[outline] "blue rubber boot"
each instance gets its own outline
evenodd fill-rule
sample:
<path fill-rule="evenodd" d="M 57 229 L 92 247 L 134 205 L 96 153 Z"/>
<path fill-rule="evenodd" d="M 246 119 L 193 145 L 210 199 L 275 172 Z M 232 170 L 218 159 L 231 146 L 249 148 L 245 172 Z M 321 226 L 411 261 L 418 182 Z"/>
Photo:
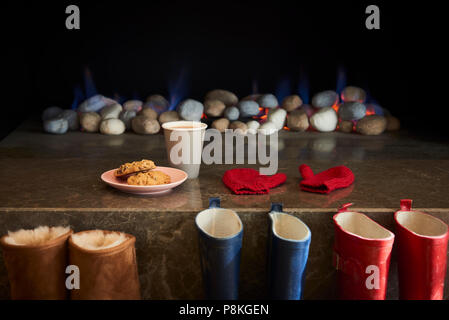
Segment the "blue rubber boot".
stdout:
<path fill-rule="evenodd" d="M 305 274 L 311 238 L 311 232 L 307 225 L 298 218 L 286 213 L 282 213 L 282 204 L 272 203 L 269 215 L 270 219 L 270 233 L 268 239 L 268 255 L 269 295 L 271 299 L 280 300 L 298 300 L 302 298 L 305 278 Z"/>
<path fill-rule="evenodd" d="M 199 246 L 205 295 L 206 299 L 233 300 L 238 298 L 240 264 L 243 230 L 243 225 L 238 215 L 233 210 L 220 208 L 220 198 L 209 198 L 209 208 L 198 213 L 195 219 L 196 226 L 198 230 L 199 238 Z"/>

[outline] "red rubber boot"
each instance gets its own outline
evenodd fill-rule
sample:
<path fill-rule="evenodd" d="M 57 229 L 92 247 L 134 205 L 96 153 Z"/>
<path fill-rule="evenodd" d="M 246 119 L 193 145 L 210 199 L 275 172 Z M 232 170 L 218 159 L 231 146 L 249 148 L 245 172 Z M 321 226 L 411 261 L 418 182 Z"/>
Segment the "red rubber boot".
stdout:
<path fill-rule="evenodd" d="M 406 199 L 401 200 L 401 209 L 394 214 L 396 225 L 398 257 L 398 270 L 400 299 L 413 300 L 441 300 L 443 297 L 443 293 L 446 270 L 447 258 L 447 249 L 449 234 L 448 229 L 448 225 L 439 219 L 423 212 L 416 211 L 412 210 L 412 200 Z"/>
<path fill-rule="evenodd" d="M 394 234 L 377 223 L 362 213 L 349 211 L 348 208 L 353 204 L 345 204 L 333 218 L 335 229 L 334 258 L 334 265 L 337 269 L 338 293 L 340 299 L 371 300 L 384 300 L 386 295 L 388 273 L 391 253 L 394 240 Z"/>

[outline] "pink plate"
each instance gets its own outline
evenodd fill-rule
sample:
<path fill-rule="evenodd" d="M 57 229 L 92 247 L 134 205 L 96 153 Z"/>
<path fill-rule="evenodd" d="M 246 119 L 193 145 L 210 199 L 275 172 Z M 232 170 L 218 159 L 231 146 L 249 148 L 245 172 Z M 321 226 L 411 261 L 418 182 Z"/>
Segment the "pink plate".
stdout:
<path fill-rule="evenodd" d="M 121 180 L 115 177 L 114 172 L 118 169 L 113 169 L 105 172 L 101 175 L 101 179 L 106 183 L 111 186 L 124 192 L 135 194 L 144 195 L 159 194 L 164 193 L 169 191 L 173 188 L 183 183 L 187 178 L 187 173 L 181 170 L 175 168 L 167 167 L 156 167 L 154 170 L 160 171 L 170 176 L 172 182 L 168 184 L 157 185 L 151 186 L 146 186 L 128 185 L 126 180 Z"/>

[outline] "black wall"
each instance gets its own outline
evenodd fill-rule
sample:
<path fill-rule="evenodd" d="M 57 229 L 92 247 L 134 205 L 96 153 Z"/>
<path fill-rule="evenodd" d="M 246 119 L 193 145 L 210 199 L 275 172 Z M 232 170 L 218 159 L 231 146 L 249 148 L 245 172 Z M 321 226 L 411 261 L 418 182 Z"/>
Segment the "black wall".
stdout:
<path fill-rule="evenodd" d="M 366 30 L 365 25 L 365 9 L 369 2 L 357 1 L 334 1 L 329 3 L 317 1 L 280 2 L 276 1 L 138 1 L 89 1 L 25 3 L 8 2 L 5 9 L 4 36 L 8 102 L 1 107 L 8 113 L 8 120 L 3 119 L 2 133 L 12 129 L 21 119 L 25 112 L 39 114 L 43 108 L 54 104 L 69 109 L 73 100 L 73 88 L 78 84 L 83 85 L 83 70 L 87 67 L 91 70 L 98 92 L 111 96 L 116 93 L 127 98 L 138 97 L 142 99 L 153 93 L 169 94 L 169 88 L 178 85 L 180 96 L 201 99 L 208 90 L 216 88 L 228 89 L 242 96 L 252 93 L 253 84 L 257 83 L 259 92 L 278 93 L 277 89 L 282 81 L 289 80 L 291 89 L 281 93 L 297 93 L 298 79 L 308 80 L 310 96 L 317 91 L 336 88 L 337 70 L 345 70 L 347 84 L 358 85 L 368 90 L 371 97 L 394 114 L 404 119 L 404 124 L 411 123 L 407 71 L 410 52 L 404 39 L 409 39 L 411 30 L 403 29 L 401 7 L 378 3 L 381 14 L 381 30 Z M 81 12 L 81 30 L 67 30 L 65 26 L 65 7 L 70 4 L 77 4 Z"/>

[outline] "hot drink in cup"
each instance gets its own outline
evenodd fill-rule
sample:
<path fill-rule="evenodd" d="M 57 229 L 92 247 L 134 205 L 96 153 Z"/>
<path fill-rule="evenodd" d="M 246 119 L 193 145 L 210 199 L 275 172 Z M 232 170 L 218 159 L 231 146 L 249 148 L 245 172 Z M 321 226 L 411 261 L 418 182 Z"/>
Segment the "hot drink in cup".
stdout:
<path fill-rule="evenodd" d="M 165 123 L 163 125 L 167 155 L 169 161 L 171 166 L 175 167 L 187 172 L 189 180 L 190 179 L 198 177 L 200 168 L 204 136 L 207 125 L 203 123 L 194 121 L 174 121 Z"/>

